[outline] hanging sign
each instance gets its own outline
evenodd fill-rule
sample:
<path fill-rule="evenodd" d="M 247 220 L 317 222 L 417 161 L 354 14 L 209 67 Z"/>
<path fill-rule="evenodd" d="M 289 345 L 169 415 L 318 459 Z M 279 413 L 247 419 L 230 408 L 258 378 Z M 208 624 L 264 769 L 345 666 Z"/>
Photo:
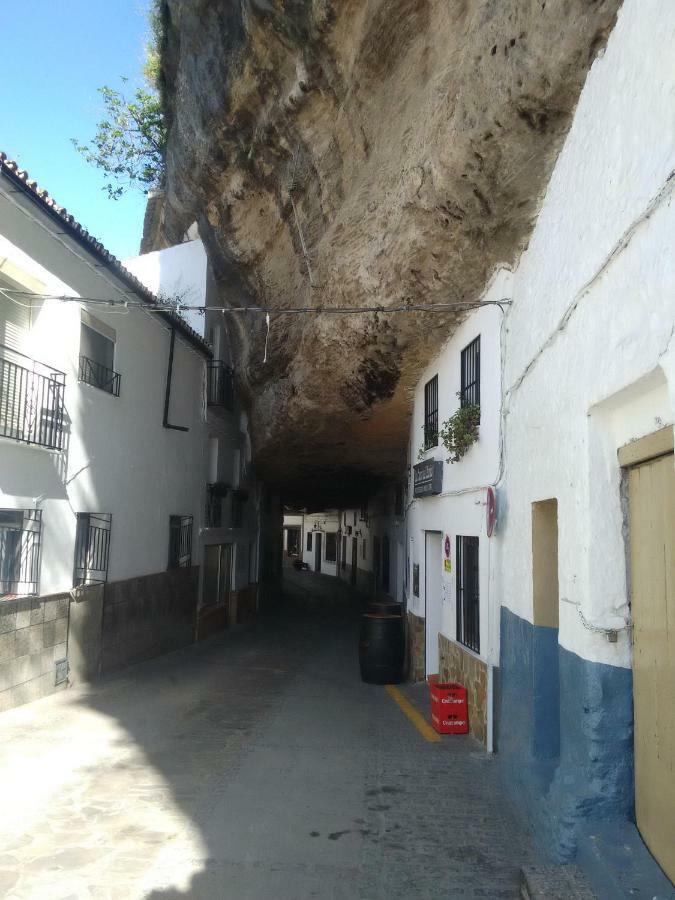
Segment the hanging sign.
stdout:
<path fill-rule="evenodd" d="M 440 494 L 442 490 L 443 472 L 443 460 L 438 461 L 431 459 L 415 465 L 413 470 L 414 474 L 414 489 L 413 493 L 414 497 L 421 497 Z"/>
<path fill-rule="evenodd" d="M 492 487 L 488 487 L 487 491 L 486 510 L 486 526 L 487 536 L 491 537 L 494 531 L 496 520 L 496 497 L 494 489 Z"/>

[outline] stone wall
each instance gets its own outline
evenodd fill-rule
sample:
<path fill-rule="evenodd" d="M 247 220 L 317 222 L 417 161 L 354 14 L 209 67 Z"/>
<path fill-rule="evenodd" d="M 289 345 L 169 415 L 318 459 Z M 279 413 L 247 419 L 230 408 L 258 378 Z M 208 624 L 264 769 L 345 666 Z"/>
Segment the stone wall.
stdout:
<path fill-rule="evenodd" d="M 416 615 L 409 611 L 408 614 L 408 674 L 409 680 L 414 682 L 423 681 L 425 678 L 425 619 Z"/>
<path fill-rule="evenodd" d="M 487 738 L 487 664 L 467 651 L 460 645 L 439 634 L 439 676 L 442 681 L 453 681 L 461 683 L 467 690 L 469 723 L 470 733 L 479 741 L 485 745 Z"/>
<path fill-rule="evenodd" d="M 198 567 L 174 569 L 150 575 L 107 584 L 104 591 L 100 674 L 105 674 L 135 663 L 179 648 L 194 642 L 198 589 Z"/>
<path fill-rule="evenodd" d="M 66 685 L 65 672 L 63 683 L 56 685 L 55 662 L 67 658 L 67 643 L 69 596 L 65 594 L 37 598 L 26 598 L 0 601 L 0 712 L 50 694 Z"/>

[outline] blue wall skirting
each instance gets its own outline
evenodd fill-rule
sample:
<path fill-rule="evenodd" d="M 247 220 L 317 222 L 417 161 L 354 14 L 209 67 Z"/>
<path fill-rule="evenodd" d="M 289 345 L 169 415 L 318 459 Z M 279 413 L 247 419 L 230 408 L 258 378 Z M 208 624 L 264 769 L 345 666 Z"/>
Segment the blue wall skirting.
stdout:
<path fill-rule="evenodd" d="M 557 629 L 537 627 L 502 607 L 501 614 L 501 658 L 496 684 L 497 691 L 496 728 L 498 758 L 508 789 L 530 823 L 541 846 L 558 862 L 574 858 L 580 828 L 591 822 L 633 819 L 633 723 L 631 670 L 588 661 L 557 645 Z"/>

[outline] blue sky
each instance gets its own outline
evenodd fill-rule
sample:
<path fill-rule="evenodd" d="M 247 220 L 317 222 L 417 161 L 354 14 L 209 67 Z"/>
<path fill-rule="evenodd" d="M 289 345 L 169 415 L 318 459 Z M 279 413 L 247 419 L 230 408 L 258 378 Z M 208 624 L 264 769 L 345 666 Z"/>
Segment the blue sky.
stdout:
<path fill-rule="evenodd" d="M 2 27 L 2 52 L 0 56 L 0 149 L 9 155 L 114 254 L 120 258 L 137 255 L 146 197 L 139 191 L 130 191 L 119 201 L 108 200 L 102 174 L 85 162 L 69 141 L 72 136 L 86 143 L 93 135 L 103 107 L 96 88 L 106 84 L 121 88 L 120 75 L 129 76 L 131 85 L 140 84 L 147 30 L 147 0 L 114 0 L 104 3 L 93 0 L 27 0 L 4 11 Z"/>

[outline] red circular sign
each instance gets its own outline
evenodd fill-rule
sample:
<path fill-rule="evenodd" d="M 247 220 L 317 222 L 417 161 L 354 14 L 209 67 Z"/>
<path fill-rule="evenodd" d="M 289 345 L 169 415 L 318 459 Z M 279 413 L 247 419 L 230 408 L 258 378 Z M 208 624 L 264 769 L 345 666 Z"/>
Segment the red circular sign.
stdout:
<path fill-rule="evenodd" d="M 446 535 L 444 545 L 445 557 L 448 558 L 450 557 L 450 549 L 451 551 L 450 539 L 448 535 Z"/>
<path fill-rule="evenodd" d="M 488 487 L 487 491 L 486 512 L 486 524 L 487 536 L 491 537 L 493 533 L 496 521 L 496 498 L 494 489 L 492 487 Z"/>

